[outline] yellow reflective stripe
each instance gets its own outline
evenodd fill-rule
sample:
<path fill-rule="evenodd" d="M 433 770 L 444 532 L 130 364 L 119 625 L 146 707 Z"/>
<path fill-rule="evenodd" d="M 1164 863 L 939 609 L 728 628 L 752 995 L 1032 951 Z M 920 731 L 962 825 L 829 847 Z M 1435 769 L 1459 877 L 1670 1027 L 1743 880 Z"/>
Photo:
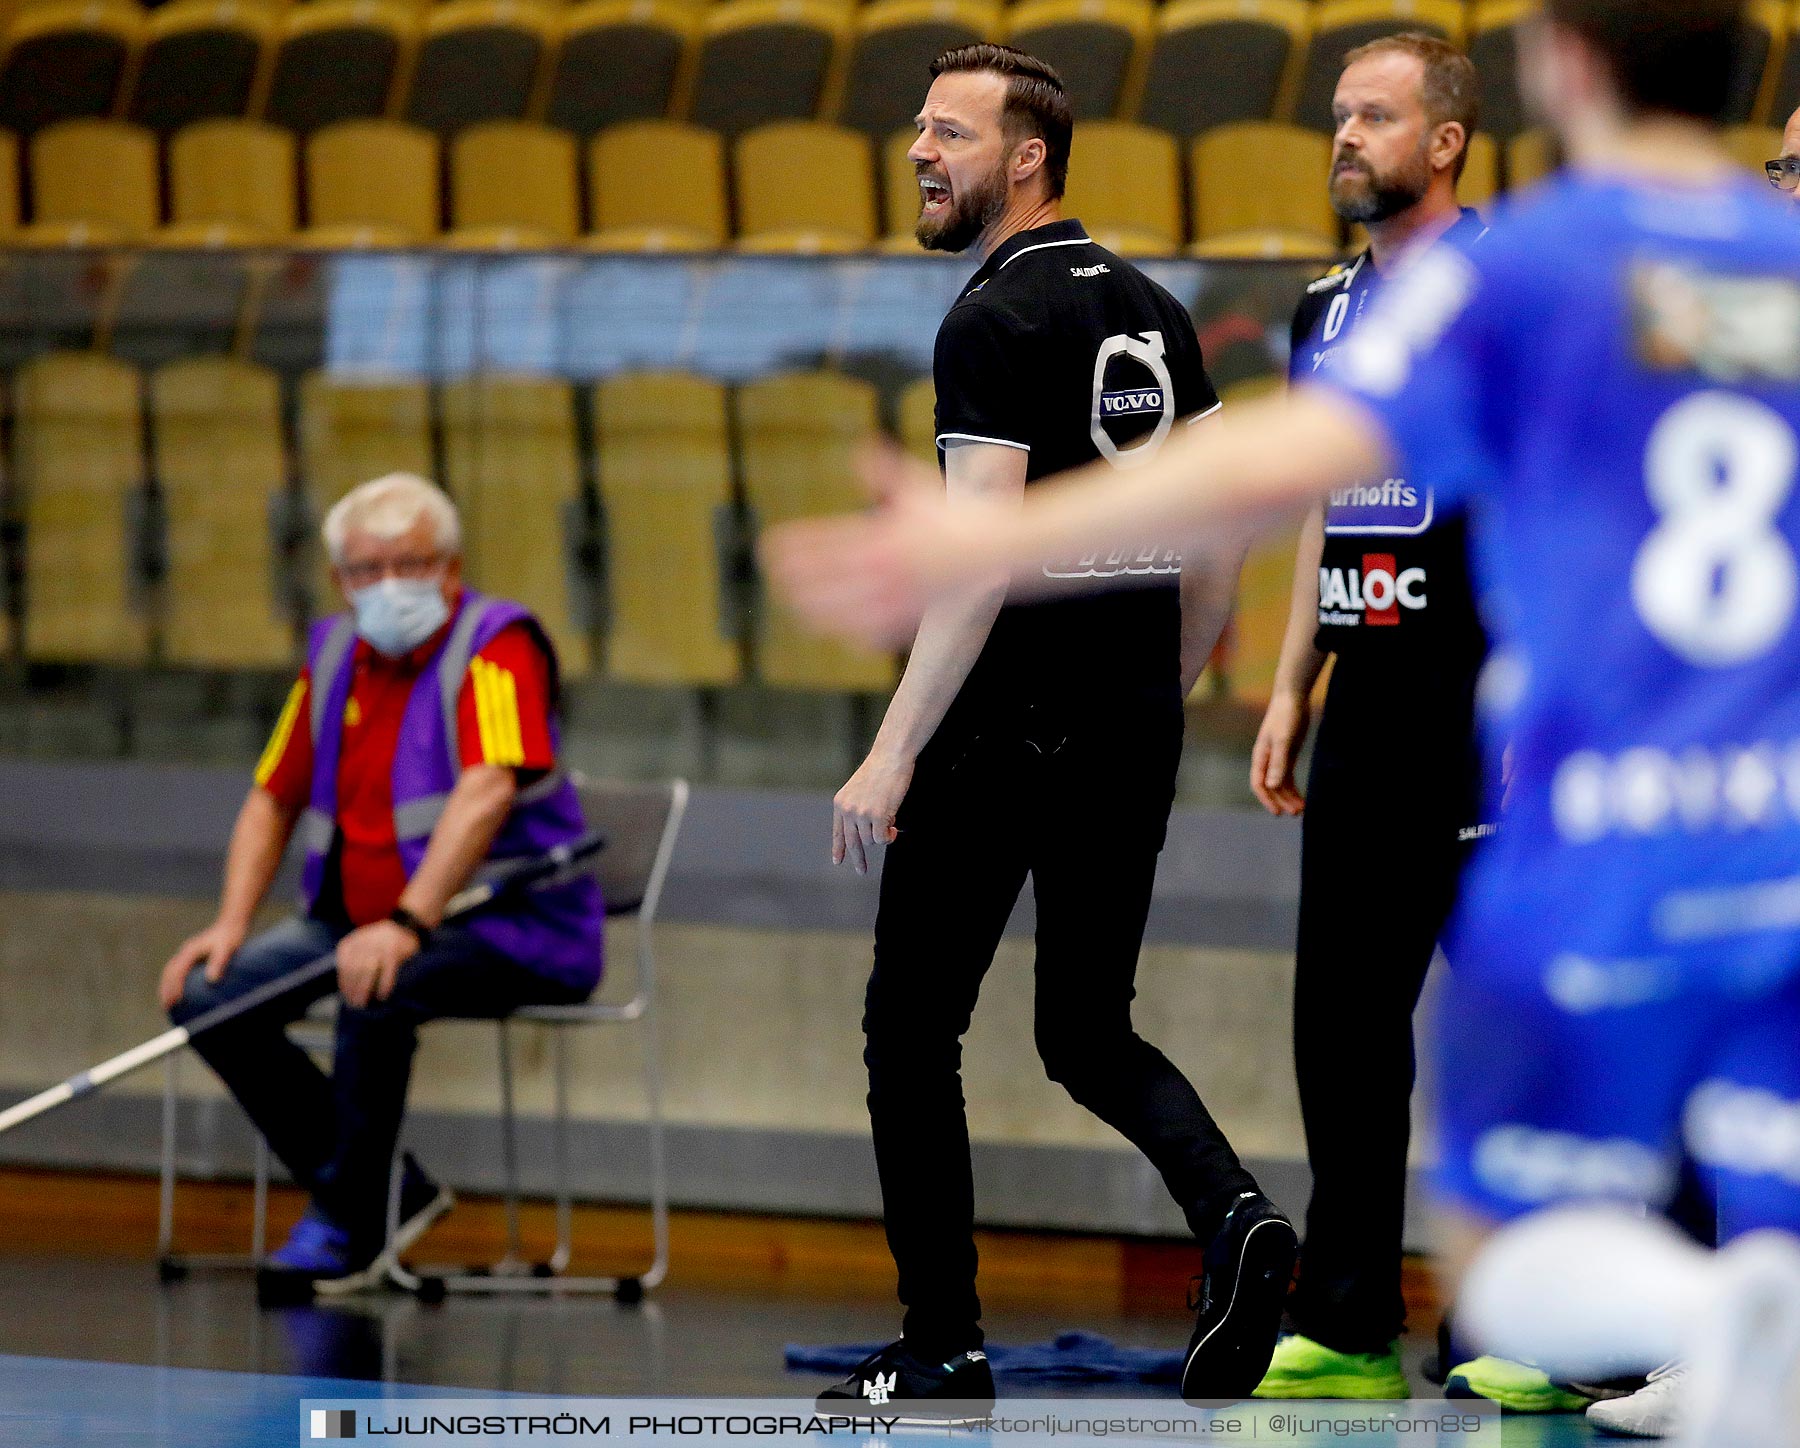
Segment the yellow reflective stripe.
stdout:
<path fill-rule="evenodd" d="M 297 680 L 291 688 L 272 734 L 256 767 L 254 778 L 258 785 L 266 787 L 276 771 L 287 749 L 300 710 L 306 687 L 305 680 Z"/>
<path fill-rule="evenodd" d="M 471 661 L 471 672 L 482 758 L 489 765 L 517 767 L 523 764 L 524 756 L 515 681 L 510 671 L 478 657 Z"/>

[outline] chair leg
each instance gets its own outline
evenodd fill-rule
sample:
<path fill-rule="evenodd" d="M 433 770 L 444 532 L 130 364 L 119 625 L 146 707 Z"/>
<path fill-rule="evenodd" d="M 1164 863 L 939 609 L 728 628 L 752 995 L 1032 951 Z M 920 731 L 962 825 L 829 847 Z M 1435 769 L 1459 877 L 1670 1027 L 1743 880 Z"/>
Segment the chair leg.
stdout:
<path fill-rule="evenodd" d="M 572 1203 L 569 1176 L 568 1145 L 569 1123 L 567 1029 L 557 1026 L 552 1032 L 554 1044 L 554 1122 L 556 1246 L 548 1265 L 553 1273 L 560 1274 L 566 1270 L 572 1256 Z"/>
<path fill-rule="evenodd" d="M 178 1122 L 178 1077 L 180 1052 L 173 1052 L 165 1060 L 160 1167 L 157 1256 L 166 1273 L 173 1247 L 176 1156 L 176 1137 Z"/>
<path fill-rule="evenodd" d="M 504 1180 L 504 1199 L 507 1233 L 507 1249 L 503 1265 L 516 1268 L 522 1264 L 522 1244 L 520 1220 L 519 1183 L 514 1084 L 509 1022 L 502 1018 L 497 1022 L 501 1097 L 502 1156 Z"/>
<path fill-rule="evenodd" d="M 256 1138 L 254 1164 L 252 1239 L 251 1253 L 253 1266 L 262 1267 L 267 1255 L 267 1218 L 270 1176 L 270 1153 L 265 1139 L 258 1133 Z"/>
<path fill-rule="evenodd" d="M 654 997 L 654 967 L 646 944 L 644 970 L 647 983 L 646 1007 L 642 1018 L 647 1110 L 647 1120 L 654 1255 L 652 1265 L 640 1278 L 640 1286 L 647 1291 L 659 1285 L 667 1274 L 670 1252 L 669 1200 L 666 1152 L 661 1096 L 661 1065 L 658 1039 L 659 1019 Z"/>

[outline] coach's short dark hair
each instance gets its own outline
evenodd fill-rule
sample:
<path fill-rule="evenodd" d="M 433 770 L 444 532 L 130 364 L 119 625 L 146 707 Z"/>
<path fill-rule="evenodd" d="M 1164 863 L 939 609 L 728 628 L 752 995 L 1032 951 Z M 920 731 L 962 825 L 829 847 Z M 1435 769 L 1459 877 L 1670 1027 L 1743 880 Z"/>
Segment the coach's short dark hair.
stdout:
<path fill-rule="evenodd" d="M 1744 37 L 1746 0 L 1546 0 L 1546 18 L 1577 33 L 1591 44 L 1611 68 L 1623 103 L 1631 112 L 1672 114 L 1712 122 L 1721 122 L 1728 109 Z"/>
<path fill-rule="evenodd" d="M 1072 140 L 1073 110 L 1060 74 L 1049 64 L 1016 48 L 990 43 L 977 43 L 952 48 L 940 54 L 929 68 L 933 79 L 948 73 L 990 72 L 1006 78 L 1007 86 L 1002 115 L 1005 138 L 1012 144 L 1029 137 L 1042 138 L 1046 149 L 1044 168 L 1052 197 L 1061 197 L 1065 190 Z"/>
<path fill-rule="evenodd" d="M 1378 38 L 1347 53 L 1344 66 L 1388 54 L 1408 55 L 1419 60 L 1423 71 L 1423 109 L 1432 128 L 1450 121 L 1462 125 L 1465 143 L 1454 164 L 1454 177 L 1460 180 L 1468 159 L 1469 145 L 1475 134 L 1479 119 L 1480 80 L 1474 63 L 1464 52 L 1437 36 L 1416 30 Z"/>

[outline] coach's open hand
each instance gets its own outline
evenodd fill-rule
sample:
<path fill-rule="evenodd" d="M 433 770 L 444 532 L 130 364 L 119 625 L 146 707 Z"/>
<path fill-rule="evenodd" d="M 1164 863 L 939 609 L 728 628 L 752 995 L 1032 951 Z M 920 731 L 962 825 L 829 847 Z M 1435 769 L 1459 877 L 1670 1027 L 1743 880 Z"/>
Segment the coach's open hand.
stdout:
<path fill-rule="evenodd" d="M 938 473 L 887 443 L 865 449 L 858 459 L 859 476 L 879 505 L 872 513 L 809 520 L 776 526 L 764 537 L 762 552 L 765 568 L 785 598 L 815 631 L 885 649 L 908 645 L 928 602 L 955 585 L 980 574 L 977 520 L 988 512 L 977 501 L 949 507 Z"/>
<path fill-rule="evenodd" d="M 411 931 L 392 921 L 382 920 L 362 926 L 344 937 L 337 947 L 339 989 L 345 1003 L 356 1008 L 366 1007 L 372 1000 L 386 1000 L 391 995 L 399 967 L 420 950 L 419 940 Z"/>

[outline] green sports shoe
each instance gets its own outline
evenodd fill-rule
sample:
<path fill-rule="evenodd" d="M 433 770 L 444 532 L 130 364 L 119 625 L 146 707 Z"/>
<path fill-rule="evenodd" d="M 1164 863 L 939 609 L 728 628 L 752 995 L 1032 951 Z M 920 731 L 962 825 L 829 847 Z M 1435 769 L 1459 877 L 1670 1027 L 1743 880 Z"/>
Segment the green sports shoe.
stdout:
<path fill-rule="evenodd" d="M 1402 1400 L 1410 1397 L 1409 1384 L 1402 1369 L 1397 1343 L 1381 1354 L 1349 1354 L 1337 1352 L 1306 1336 L 1294 1333 L 1278 1341 L 1270 1367 L 1252 1396 L 1265 1399 Z"/>
<path fill-rule="evenodd" d="M 1571 1413 L 1584 1412 L 1589 1404 L 1606 1395 L 1601 1389 L 1553 1381 L 1544 1371 L 1523 1363 L 1485 1355 L 1451 1369 L 1444 1385 L 1444 1396 L 1450 1399 L 1482 1398 L 1498 1403 L 1505 1412 L 1528 1414 Z"/>

